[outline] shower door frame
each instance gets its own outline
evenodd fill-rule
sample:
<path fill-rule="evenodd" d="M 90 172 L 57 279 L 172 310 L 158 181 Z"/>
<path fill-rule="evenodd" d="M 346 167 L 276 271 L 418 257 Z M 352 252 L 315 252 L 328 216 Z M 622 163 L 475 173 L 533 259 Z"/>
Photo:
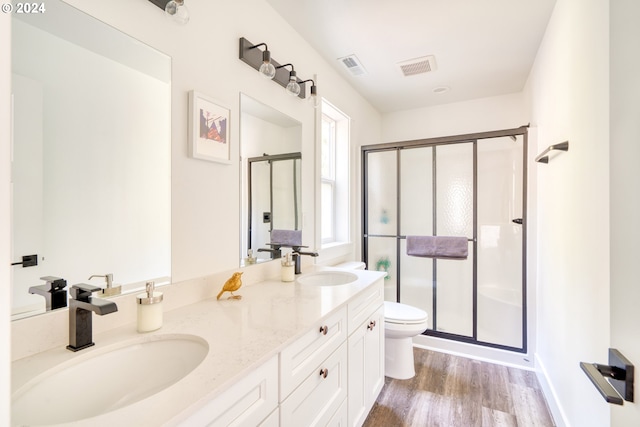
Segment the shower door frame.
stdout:
<path fill-rule="evenodd" d="M 433 147 L 456 144 L 473 143 L 473 235 L 471 240 L 473 244 L 473 267 L 472 296 L 473 300 L 472 321 L 472 336 L 461 335 L 436 330 L 436 318 L 433 322 L 434 329 L 428 329 L 422 334 L 434 337 L 522 353 L 526 353 L 528 340 L 527 333 L 527 191 L 528 184 L 527 180 L 528 124 L 517 128 L 453 136 L 368 145 L 361 146 L 361 177 L 362 189 L 361 193 L 362 261 L 367 263 L 368 257 L 368 248 L 367 241 L 368 237 L 396 237 L 396 265 L 401 266 L 401 241 L 407 237 L 400 234 L 401 220 L 401 179 L 400 156 L 396 155 L 396 201 L 397 223 L 395 236 L 368 234 L 368 173 L 367 154 L 371 152 L 396 151 L 398 154 L 402 149 L 412 148 Z M 515 347 L 478 340 L 478 297 L 477 272 L 477 145 L 480 140 L 504 137 L 516 137 L 523 136 L 522 205 L 522 302 L 522 347 Z M 396 301 L 400 303 L 401 283 L 401 269 L 396 267 Z M 434 305 L 436 302 L 437 291 L 434 289 Z"/>

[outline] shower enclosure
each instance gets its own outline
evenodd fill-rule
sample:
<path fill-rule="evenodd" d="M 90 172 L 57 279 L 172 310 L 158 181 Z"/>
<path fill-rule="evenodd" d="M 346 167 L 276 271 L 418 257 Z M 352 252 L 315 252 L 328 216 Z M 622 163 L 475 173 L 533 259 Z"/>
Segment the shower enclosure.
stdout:
<path fill-rule="evenodd" d="M 425 310 L 429 316 L 429 328 L 424 334 L 526 353 L 526 180 L 527 126 L 515 129 L 469 135 L 366 146 L 362 148 L 363 180 L 363 259 L 369 269 L 386 271 L 384 299 L 408 304 Z M 464 260 L 449 260 L 406 256 L 406 239 L 408 235 L 464 236 L 468 238 L 469 256 Z"/>

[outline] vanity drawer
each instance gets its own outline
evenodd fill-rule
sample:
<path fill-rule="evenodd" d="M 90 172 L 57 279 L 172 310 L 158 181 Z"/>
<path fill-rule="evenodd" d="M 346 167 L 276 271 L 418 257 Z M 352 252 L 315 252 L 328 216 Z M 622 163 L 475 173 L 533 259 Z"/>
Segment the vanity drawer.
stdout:
<path fill-rule="evenodd" d="M 359 295 L 352 301 L 348 303 L 348 334 L 350 335 L 382 305 L 384 301 L 384 284 L 383 279 L 379 279 Z"/>
<path fill-rule="evenodd" d="M 322 321 L 317 323 L 314 327 L 280 353 L 280 398 L 281 402 L 306 378 L 313 372 L 314 374 L 317 367 L 346 340 L 346 306 L 339 310 Z"/>
<path fill-rule="evenodd" d="M 347 344 L 343 343 L 336 351 L 318 365 L 314 369 L 300 385 L 281 405 L 280 421 L 282 426 L 309 426 L 307 427 L 333 425 L 345 418 L 346 409 L 345 400 L 347 396 Z"/>
<path fill-rule="evenodd" d="M 278 383 L 278 373 L 277 356 L 273 358 L 233 385 L 222 394 L 213 399 L 178 424 L 185 427 L 198 425 L 215 426 L 255 427 L 263 422 L 265 426 L 272 425 L 277 416 L 271 412 L 277 409 Z"/>

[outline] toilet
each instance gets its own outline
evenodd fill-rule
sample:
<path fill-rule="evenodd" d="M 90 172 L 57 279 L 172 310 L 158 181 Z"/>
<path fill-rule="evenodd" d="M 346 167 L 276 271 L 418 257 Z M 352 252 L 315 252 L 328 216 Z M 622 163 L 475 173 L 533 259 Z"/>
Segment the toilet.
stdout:
<path fill-rule="evenodd" d="M 426 312 L 418 308 L 405 304 L 388 301 L 384 301 L 385 323 L 385 376 L 396 379 L 409 379 L 415 376 L 415 371 L 412 338 L 424 332 L 428 327 L 428 316 Z M 345 269 L 365 269 L 366 265 L 362 262 L 345 262 L 334 267 Z"/>
<path fill-rule="evenodd" d="M 409 379 L 415 376 L 415 372 L 413 350 L 412 338 L 422 333 L 428 328 L 427 317 L 427 313 L 420 309 L 409 305 L 388 301 L 384 301 L 385 323 L 385 376 L 396 379 Z"/>

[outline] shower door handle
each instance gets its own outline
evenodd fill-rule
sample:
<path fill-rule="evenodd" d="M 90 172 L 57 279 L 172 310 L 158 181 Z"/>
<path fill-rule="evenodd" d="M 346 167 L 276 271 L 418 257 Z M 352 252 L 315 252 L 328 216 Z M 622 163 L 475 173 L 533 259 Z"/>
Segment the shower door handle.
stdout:
<path fill-rule="evenodd" d="M 516 218 L 511 220 L 513 221 L 511 222 L 521 225 L 523 224 L 523 219 L 521 218 Z"/>

